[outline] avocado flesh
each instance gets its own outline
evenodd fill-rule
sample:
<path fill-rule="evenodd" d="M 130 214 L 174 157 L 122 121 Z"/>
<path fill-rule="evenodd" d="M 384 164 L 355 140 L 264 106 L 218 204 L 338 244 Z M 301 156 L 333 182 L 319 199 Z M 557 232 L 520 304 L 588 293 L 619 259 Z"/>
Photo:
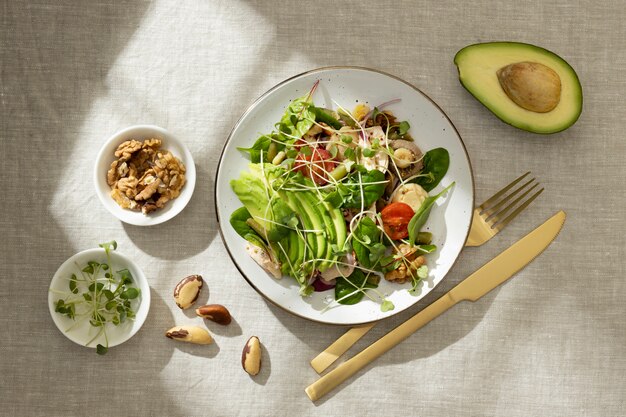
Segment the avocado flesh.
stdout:
<path fill-rule="evenodd" d="M 309 230 L 317 230 L 316 226 L 313 222 L 310 215 L 306 210 L 301 203 L 300 198 L 296 197 L 296 193 L 284 193 L 284 197 L 286 198 L 288 204 L 296 213 L 298 218 L 299 218 L 303 228 Z M 317 256 L 318 250 L 318 242 L 314 233 L 304 233 L 306 240 L 304 243 L 305 249 L 304 247 L 305 258 L 308 257 Z"/>
<path fill-rule="evenodd" d="M 336 234 L 336 244 L 339 251 L 343 250 L 347 237 L 347 233 L 346 222 L 341 210 L 336 208 L 331 207 L 329 203 L 324 203 L 327 209 L 330 214 Z"/>
<path fill-rule="evenodd" d="M 542 48 L 529 44 L 510 42 L 494 42 L 471 45 L 462 49 L 456 54 L 454 61 L 458 69 L 460 82 L 470 93 L 505 123 L 530 132 L 546 134 L 559 132 L 569 127 L 576 122 L 581 113 L 583 99 L 581 86 L 577 75 L 571 66 L 556 54 Z M 561 94 L 560 101 L 554 109 L 545 113 L 539 113 L 524 109 L 511 100 L 503 90 L 497 76 L 497 71 L 510 64 L 524 61 L 540 63 L 552 69 L 559 75 L 561 82 Z"/>
<path fill-rule="evenodd" d="M 308 203 L 310 207 L 314 208 L 323 222 L 323 228 L 324 232 L 323 236 L 326 242 L 326 252 L 320 257 L 327 260 L 318 265 L 317 269 L 323 272 L 333 265 L 337 258 L 332 255 L 333 250 L 332 246 L 336 241 L 336 232 L 333 221 L 324 202 L 322 205 L 313 193 L 306 193 L 301 193 Z"/>
<path fill-rule="evenodd" d="M 315 268 L 322 272 L 333 266 L 338 257 L 332 253 L 334 245 L 339 250 L 343 249 L 347 235 L 346 225 L 341 210 L 331 207 L 327 202 L 321 202 L 315 192 L 304 191 L 300 192 L 286 192 L 280 193 L 286 202 L 296 213 L 304 228 L 310 230 L 320 230 L 320 233 L 306 233 L 306 242 L 294 231 L 296 240 L 289 239 L 289 259 L 294 268 L 298 268 L 305 260 L 316 258 L 326 260 L 316 263 Z M 293 256 L 294 243 L 297 249 L 297 255 Z"/>
<path fill-rule="evenodd" d="M 304 242 L 299 236 L 296 231 L 290 231 L 289 238 L 287 243 L 288 247 L 288 256 L 290 264 L 290 268 L 297 268 L 302 262 L 304 255 Z"/>
<path fill-rule="evenodd" d="M 313 226 L 312 229 L 317 231 L 310 234 L 315 236 L 317 245 L 316 258 L 321 259 L 329 259 L 331 255 L 332 249 L 333 235 L 331 226 L 332 222 L 328 213 L 320 209 L 318 200 L 313 196 L 312 192 L 299 192 L 294 194 L 304 210 L 302 217 L 308 216 Z M 329 261 L 319 261 L 315 263 L 316 270 L 325 271 L 329 266 Z"/>
<path fill-rule="evenodd" d="M 299 255 L 300 239 L 295 231 L 291 230 L 286 238 L 283 239 L 280 243 L 279 253 L 282 255 L 281 264 L 281 270 L 283 274 L 295 276 L 296 272 L 295 270 L 296 266 L 301 264 L 302 260 L 302 256 Z"/>

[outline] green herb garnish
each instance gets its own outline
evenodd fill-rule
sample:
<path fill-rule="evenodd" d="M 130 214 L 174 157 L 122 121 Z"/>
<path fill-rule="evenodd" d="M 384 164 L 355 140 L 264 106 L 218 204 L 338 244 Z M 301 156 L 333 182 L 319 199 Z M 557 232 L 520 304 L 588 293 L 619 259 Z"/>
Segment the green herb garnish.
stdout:
<path fill-rule="evenodd" d="M 82 266 L 77 265 L 80 270 L 79 276 L 72 274 L 68 279 L 68 292 L 62 293 L 64 297 L 57 300 L 55 304 L 55 312 L 66 316 L 76 322 L 69 330 L 81 321 L 88 320 L 91 326 L 100 328 L 98 332 L 86 345 L 87 346 L 103 334 L 105 338 L 105 345 L 98 344 L 96 350 L 99 355 L 104 355 L 108 350 L 107 328 L 110 323 L 117 326 L 128 320 L 133 320 L 135 316 L 140 290 L 134 286 L 134 280 L 131 273 L 127 268 L 116 271 L 111 270 L 111 252 L 117 248 L 115 240 L 98 245 L 105 250 L 107 259 L 104 264 L 93 260 L 88 261 L 86 265 Z"/>

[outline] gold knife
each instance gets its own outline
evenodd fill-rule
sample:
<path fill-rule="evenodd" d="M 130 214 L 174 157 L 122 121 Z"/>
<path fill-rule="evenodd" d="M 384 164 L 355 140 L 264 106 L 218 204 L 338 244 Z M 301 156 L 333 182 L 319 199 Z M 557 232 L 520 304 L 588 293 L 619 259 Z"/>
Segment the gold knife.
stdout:
<path fill-rule="evenodd" d="M 315 402 L 371 362 L 401 342 L 413 333 L 460 301 L 476 301 L 511 277 L 529 263 L 546 249 L 559 233 L 564 223 L 566 216 L 565 212 L 560 211 L 548 220 L 483 266 L 436 301 L 412 317 L 407 320 L 356 355 L 322 377 L 308 387 L 305 391 L 311 400 Z"/>

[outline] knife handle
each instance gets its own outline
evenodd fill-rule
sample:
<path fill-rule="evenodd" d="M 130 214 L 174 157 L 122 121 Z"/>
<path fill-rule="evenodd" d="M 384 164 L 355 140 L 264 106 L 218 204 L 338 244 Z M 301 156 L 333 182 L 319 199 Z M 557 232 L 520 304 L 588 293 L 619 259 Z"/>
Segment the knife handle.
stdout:
<path fill-rule="evenodd" d="M 377 358 L 401 342 L 409 336 L 456 304 L 459 301 L 448 292 L 429 306 L 401 324 L 356 355 L 325 375 L 309 386 L 305 390 L 310 399 L 314 401 L 319 399 Z"/>

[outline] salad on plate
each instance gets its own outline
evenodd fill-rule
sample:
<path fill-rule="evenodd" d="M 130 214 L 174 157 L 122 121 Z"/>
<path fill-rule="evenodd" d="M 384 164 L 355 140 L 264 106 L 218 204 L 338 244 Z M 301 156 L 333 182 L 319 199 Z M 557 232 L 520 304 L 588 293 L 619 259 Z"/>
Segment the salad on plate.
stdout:
<path fill-rule="evenodd" d="M 437 199 L 444 197 L 454 183 L 437 194 L 430 193 L 447 173 L 450 157 L 445 148 L 436 148 L 423 153 L 411 135 L 409 122 L 396 119 L 390 108 L 403 105 L 400 100 L 392 100 L 371 108 L 365 104 L 359 104 L 351 111 L 336 103 L 337 109 L 318 108 L 312 100 L 318 81 L 308 94 L 291 102 L 271 133 L 261 135 L 249 148 L 237 148 L 249 156 L 249 168 L 229 183 L 243 206 L 231 213 L 230 222 L 235 231 L 247 241 L 246 251 L 261 267 L 277 279 L 288 275 L 298 283 L 301 297 L 316 291 L 334 291 L 334 297 L 328 308 L 336 304 L 354 304 L 366 297 L 380 302 L 382 312 L 394 309 L 394 305 L 377 288 L 381 279 L 400 284 L 408 283 L 407 290 L 414 294 L 428 275 L 428 255 L 437 250 L 430 232 L 422 230 Z"/>

